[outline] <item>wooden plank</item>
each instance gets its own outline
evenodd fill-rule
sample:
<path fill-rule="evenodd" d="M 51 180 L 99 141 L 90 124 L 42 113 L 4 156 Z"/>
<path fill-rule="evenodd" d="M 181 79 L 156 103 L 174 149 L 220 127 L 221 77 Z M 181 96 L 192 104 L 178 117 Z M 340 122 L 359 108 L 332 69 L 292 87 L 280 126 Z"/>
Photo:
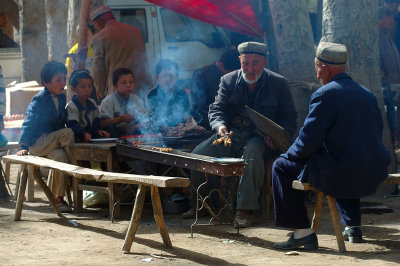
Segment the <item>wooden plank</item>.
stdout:
<path fill-rule="evenodd" d="M 319 225 L 321 215 L 323 204 L 323 198 L 324 194 L 320 191 L 318 189 L 317 193 L 316 204 L 312 221 L 312 228 L 315 234 L 317 232 Z"/>
<path fill-rule="evenodd" d="M 24 167 L 23 170 L 22 174 L 20 178 L 18 193 L 15 211 L 14 221 L 19 221 L 21 218 L 22 208 L 25 195 L 26 185 L 27 185 L 28 173 L 27 167 Z"/>
<path fill-rule="evenodd" d="M 151 189 L 151 196 L 154 215 L 155 220 L 157 224 L 159 231 L 162 237 L 164 243 L 166 247 L 172 248 L 172 244 L 167 230 L 163 216 L 163 212 L 161 203 L 160 198 L 159 191 L 157 187 L 152 186 Z"/>
<path fill-rule="evenodd" d="M 264 136 L 270 136 L 274 143 L 277 148 L 285 153 L 290 146 L 290 141 L 289 137 L 284 128 L 279 125 L 273 121 L 249 107 L 245 106 L 248 114 L 251 119 L 255 125 L 258 131 Z"/>
<path fill-rule="evenodd" d="M 383 182 L 383 184 L 400 184 L 400 173 L 395 173 L 397 174 L 389 174 L 389 175 Z"/>
<path fill-rule="evenodd" d="M 135 202 L 132 214 L 131 219 L 125 238 L 124 244 L 122 250 L 126 252 L 130 252 L 131 246 L 140 221 L 141 216 L 144 204 L 146 190 L 146 186 L 142 185 L 139 185 Z"/>
<path fill-rule="evenodd" d="M 191 184 L 189 178 L 159 176 L 116 173 L 95 170 L 52 160 L 46 158 L 30 155 L 23 156 L 11 155 L 7 155 L 2 158 L 7 163 L 12 163 L 33 165 L 47 168 L 59 171 L 70 176 L 82 179 L 94 180 L 100 182 L 126 183 L 127 184 L 145 184 L 150 186 L 165 187 L 187 187 Z"/>
<path fill-rule="evenodd" d="M 327 200 L 332 221 L 332 222 L 336 236 L 337 244 L 338 244 L 339 252 L 346 252 L 346 249 L 340 223 L 340 216 L 338 212 L 335 199 L 327 195 L 326 196 Z"/>
<path fill-rule="evenodd" d="M 47 197 L 50 202 L 51 205 L 59 217 L 62 217 L 62 214 L 57 204 L 53 194 L 50 189 L 43 180 L 41 174 L 39 167 L 35 167 L 30 170 L 32 170 L 32 174 L 36 182 L 41 188 Z"/>

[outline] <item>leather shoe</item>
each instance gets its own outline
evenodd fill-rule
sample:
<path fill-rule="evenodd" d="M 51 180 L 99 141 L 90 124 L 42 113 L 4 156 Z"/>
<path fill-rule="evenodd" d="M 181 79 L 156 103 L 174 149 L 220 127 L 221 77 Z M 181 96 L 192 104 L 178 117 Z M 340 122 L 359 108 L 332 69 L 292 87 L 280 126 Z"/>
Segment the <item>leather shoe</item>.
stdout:
<path fill-rule="evenodd" d="M 294 239 L 294 233 L 292 233 L 288 241 L 284 242 L 278 242 L 273 245 L 274 248 L 287 250 L 296 249 L 302 247 L 306 250 L 313 250 L 318 249 L 318 241 L 317 237 L 315 233 L 313 233 L 305 237 L 297 239 Z"/>
<path fill-rule="evenodd" d="M 361 243 L 362 241 L 362 232 L 360 227 L 353 227 L 349 229 L 343 231 L 342 234 L 345 240 L 350 242 L 353 243 Z"/>

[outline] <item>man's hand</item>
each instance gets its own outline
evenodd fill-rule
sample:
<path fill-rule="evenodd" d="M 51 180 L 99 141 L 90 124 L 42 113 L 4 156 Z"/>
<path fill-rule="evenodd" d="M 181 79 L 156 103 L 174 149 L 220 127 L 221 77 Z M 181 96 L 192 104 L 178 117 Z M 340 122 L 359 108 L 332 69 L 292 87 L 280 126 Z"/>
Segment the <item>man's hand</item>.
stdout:
<path fill-rule="evenodd" d="M 131 123 L 133 120 L 133 116 L 129 114 L 125 114 L 121 116 L 119 116 L 119 117 L 120 121 L 119 119 L 120 122 Z"/>
<path fill-rule="evenodd" d="M 270 149 L 275 150 L 277 149 L 273 143 L 272 138 L 271 140 L 270 136 L 266 136 L 265 138 L 264 136 L 264 141 L 265 143 Z"/>
<path fill-rule="evenodd" d="M 229 132 L 226 126 L 222 126 L 218 128 L 217 136 L 218 135 L 220 137 L 222 137 L 229 133 Z"/>
<path fill-rule="evenodd" d="M 110 133 L 104 130 L 99 130 L 98 133 L 99 135 L 105 138 L 109 138 L 110 137 Z"/>
<path fill-rule="evenodd" d="M 18 156 L 28 155 L 30 153 L 28 151 L 23 149 L 24 150 L 19 150 L 17 153 Z"/>
<path fill-rule="evenodd" d="M 86 132 L 84 135 L 84 139 L 83 137 L 84 142 L 89 142 L 91 139 L 91 134 Z"/>

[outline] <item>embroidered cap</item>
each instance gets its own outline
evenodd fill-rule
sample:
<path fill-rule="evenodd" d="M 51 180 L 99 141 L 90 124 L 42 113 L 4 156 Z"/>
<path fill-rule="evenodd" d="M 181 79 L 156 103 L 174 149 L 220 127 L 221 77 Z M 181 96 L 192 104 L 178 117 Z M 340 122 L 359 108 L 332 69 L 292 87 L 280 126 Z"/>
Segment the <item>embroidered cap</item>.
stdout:
<path fill-rule="evenodd" d="M 347 63 L 348 57 L 348 53 L 347 48 L 345 45 L 336 43 L 328 42 L 320 42 L 317 48 L 316 55 L 317 59 L 322 62 L 335 65 L 342 65 Z"/>
<path fill-rule="evenodd" d="M 263 56 L 267 56 L 268 54 L 268 50 L 267 46 L 263 43 L 255 42 L 243 42 L 245 43 L 241 43 L 238 47 L 238 51 L 240 55 L 243 54 L 258 54 Z"/>
<path fill-rule="evenodd" d="M 100 16 L 107 13 L 112 13 L 111 9 L 107 6 L 101 6 L 97 8 L 90 12 L 90 19 L 93 21 L 99 17 Z"/>

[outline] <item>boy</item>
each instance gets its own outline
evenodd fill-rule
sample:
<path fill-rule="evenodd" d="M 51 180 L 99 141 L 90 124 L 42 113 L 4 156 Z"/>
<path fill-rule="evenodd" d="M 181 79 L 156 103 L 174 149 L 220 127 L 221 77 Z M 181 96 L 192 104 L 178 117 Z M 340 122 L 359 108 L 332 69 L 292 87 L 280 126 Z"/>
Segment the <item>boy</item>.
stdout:
<path fill-rule="evenodd" d="M 65 128 L 66 116 L 65 106 L 66 104 L 66 97 L 64 93 L 64 88 L 66 84 L 66 75 L 67 71 L 65 67 L 61 62 L 51 61 L 44 65 L 40 73 L 42 84 L 46 87 L 33 98 L 27 109 L 26 116 L 22 126 L 19 142 L 20 147 L 17 155 L 26 155 L 30 153 L 37 156 L 44 156 L 57 161 L 64 162 L 68 162 L 68 145 L 74 142 L 74 135 L 71 129 Z M 63 174 L 51 172 L 48 180 L 48 184 L 54 195 L 61 212 L 71 212 L 71 208 L 63 199 L 65 192 L 66 180 Z"/>
<path fill-rule="evenodd" d="M 106 131 L 102 130 L 100 126 L 99 110 L 97 105 L 93 99 L 89 99 L 92 89 L 92 79 L 88 70 L 76 70 L 71 75 L 69 81 L 72 91 L 76 94 L 72 96 L 72 100 L 68 103 L 66 108 L 67 112 L 67 127 L 72 129 L 74 133 L 76 142 L 89 142 L 92 138 L 103 137 L 107 138 L 111 135 Z"/>
<path fill-rule="evenodd" d="M 101 126 L 108 129 L 106 130 L 110 133 L 112 137 L 119 137 L 131 134 L 138 133 L 143 126 L 147 124 L 148 118 L 147 113 L 140 98 L 132 93 L 134 91 L 135 83 L 135 78 L 133 72 L 127 68 L 119 68 L 113 72 L 113 86 L 115 91 L 104 99 L 101 103 L 100 108 Z"/>
<path fill-rule="evenodd" d="M 176 62 L 168 59 L 161 59 L 156 66 L 156 76 L 157 86 L 149 91 L 146 97 L 146 106 L 152 113 L 153 120 L 158 127 L 175 127 L 180 123 L 191 122 L 190 112 L 191 108 L 188 96 L 185 91 L 176 87 L 176 83 L 178 79 L 179 68 Z"/>

